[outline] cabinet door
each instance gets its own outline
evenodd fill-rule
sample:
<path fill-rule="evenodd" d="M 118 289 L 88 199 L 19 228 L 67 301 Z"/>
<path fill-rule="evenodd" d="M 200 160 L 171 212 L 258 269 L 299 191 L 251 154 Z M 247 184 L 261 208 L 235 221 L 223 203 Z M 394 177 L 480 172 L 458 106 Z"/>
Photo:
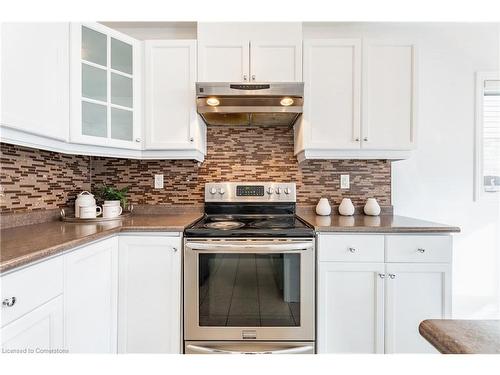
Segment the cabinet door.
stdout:
<path fill-rule="evenodd" d="M 70 140 L 74 143 L 81 143 L 102 146 L 135 149 L 141 149 L 141 98 L 142 94 L 141 81 L 141 59 L 140 42 L 122 33 L 99 24 L 71 24 L 71 58 L 70 62 L 71 82 L 71 123 Z"/>
<path fill-rule="evenodd" d="M 246 40 L 241 42 L 198 42 L 198 80 L 204 82 L 243 82 L 249 80 L 249 42 Z"/>
<path fill-rule="evenodd" d="M 362 148 L 369 149 L 394 150 L 408 150 L 414 147 L 415 139 L 416 101 L 416 47 L 412 42 L 405 43 L 390 41 L 384 41 L 366 40 L 363 45 L 363 85 L 362 90 L 363 94 L 362 133 Z"/>
<path fill-rule="evenodd" d="M 154 235 L 140 236 L 125 235 L 120 238 L 119 277 L 119 308 L 118 349 L 119 353 L 181 353 L 181 238 L 178 233 L 177 236 Z"/>
<path fill-rule="evenodd" d="M 360 149 L 360 110 L 361 58 L 360 54 L 361 42 L 357 39 L 337 39 L 335 40 L 310 40 L 304 41 L 304 73 L 305 93 L 304 112 L 302 118 L 303 136 L 305 140 L 305 147 L 315 149 Z"/>
<path fill-rule="evenodd" d="M 302 81 L 302 41 L 293 42 L 259 41 L 252 40 L 250 44 L 251 49 L 250 58 L 250 80 L 261 82 L 298 82 Z"/>
<path fill-rule="evenodd" d="M 145 130 L 146 136 L 145 149 L 182 150 L 193 149 L 202 143 L 199 130 L 200 124 L 196 111 L 196 94 L 195 90 L 196 76 L 196 41 L 192 40 L 172 41 L 157 41 L 146 41 L 145 48 L 146 56 L 145 61 L 146 83 L 146 126 Z"/>
<path fill-rule="evenodd" d="M 383 353 L 384 349 L 383 326 L 384 292 L 383 279 L 380 275 L 384 273 L 384 263 L 349 263 L 319 262 L 318 285 L 318 322 L 317 337 L 319 353 Z"/>
<path fill-rule="evenodd" d="M 84 247 L 65 255 L 64 264 L 65 281 L 64 286 L 65 308 L 65 346 L 71 353 L 116 353 L 117 329 L 117 261 L 118 239 L 114 237 Z"/>
<path fill-rule="evenodd" d="M 3 23 L 1 27 L 1 54 L 2 58 L 1 71 L 1 95 L 2 99 L 1 112 L 1 125 L 13 128 L 30 133 L 60 140 L 66 141 L 69 133 L 69 60 L 68 56 L 69 40 L 69 23 Z"/>
<path fill-rule="evenodd" d="M 13 350 L 11 351 L 24 350 L 29 353 L 50 350 L 63 349 L 63 303 L 62 296 L 59 296 L 38 307 L 14 321 L 3 327 L 0 332 L 2 351 Z"/>
<path fill-rule="evenodd" d="M 427 264 L 395 263 L 386 265 L 386 294 L 385 347 L 386 353 L 436 353 L 435 349 L 419 334 L 418 327 L 421 322 L 426 319 L 438 319 L 449 318 L 451 305 L 451 264 Z"/>

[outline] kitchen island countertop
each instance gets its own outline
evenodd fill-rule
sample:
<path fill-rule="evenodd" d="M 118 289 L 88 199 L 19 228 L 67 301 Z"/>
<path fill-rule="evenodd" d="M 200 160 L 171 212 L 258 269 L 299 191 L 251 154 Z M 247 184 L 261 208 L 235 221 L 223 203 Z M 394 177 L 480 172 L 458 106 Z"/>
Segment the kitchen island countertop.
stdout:
<path fill-rule="evenodd" d="M 419 333 L 436 348 L 440 352 L 444 354 L 500 354 L 500 320 L 478 320 L 433 319 L 429 320 L 424 320 L 419 326 Z"/>

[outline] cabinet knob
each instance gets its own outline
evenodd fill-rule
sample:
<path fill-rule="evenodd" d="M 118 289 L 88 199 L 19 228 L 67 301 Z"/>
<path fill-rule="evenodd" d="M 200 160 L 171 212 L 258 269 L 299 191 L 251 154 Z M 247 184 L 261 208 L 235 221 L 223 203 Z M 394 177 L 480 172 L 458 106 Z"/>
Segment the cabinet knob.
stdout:
<path fill-rule="evenodd" d="M 384 274 L 380 273 L 378 274 L 381 279 L 383 279 L 387 276 Z"/>
<path fill-rule="evenodd" d="M 355 141 L 358 142 L 361 140 L 359 138 L 355 138 Z"/>
<path fill-rule="evenodd" d="M 194 137 L 190 137 L 189 141 L 190 139 L 190 142 L 194 142 Z"/>
<path fill-rule="evenodd" d="M 243 80 L 246 82 L 248 80 L 247 75 L 248 74 L 244 74 L 243 76 Z"/>
<path fill-rule="evenodd" d="M 140 141 L 141 143 L 141 138 L 136 138 L 135 141 L 139 143 Z"/>
<path fill-rule="evenodd" d="M 348 251 L 349 249 L 349 252 L 354 253 L 356 252 L 356 249 L 352 247 L 349 247 Z"/>
<path fill-rule="evenodd" d="M 389 274 L 387 275 L 391 278 L 389 279 L 395 279 L 396 275 L 394 274 Z"/>
<path fill-rule="evenodd" d="M 426 250 L 423 248 L 419 248 L 416 250 L 420 253 L 425 253 Z"/>
<path fill-rule="evenodd" d="M 174 247 L 172 248 L 174 252 L 177 252 L 178 251 L 177 247 Z"/>
<path fill-rule="evenodd" d="M 252 75 L 252 81 L 255 81 L 256 80 L 256 76 L 254 75 Z"/>
<path fill-rule="evenodd" d="M 368 141 L 368 139 L 369 138 L 365 137 L 364 136 L 363 141 L 367 142 L 365 141 Z"/>
<path fill-rule="evenodd" d="M 2 301 L 2 306 L 9 307 L 11 307 L 15 305 L 17 299 L 15 298 L 17 297 L 9 297 L 11 298 L 7 298 Z"/>

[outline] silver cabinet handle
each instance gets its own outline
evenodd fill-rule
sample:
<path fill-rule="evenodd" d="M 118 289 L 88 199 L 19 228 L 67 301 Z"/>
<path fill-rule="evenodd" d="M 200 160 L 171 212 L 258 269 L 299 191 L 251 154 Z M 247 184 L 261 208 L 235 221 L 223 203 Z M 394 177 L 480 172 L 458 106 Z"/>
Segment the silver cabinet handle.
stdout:
<path fill-rule="evenodd" d="M 387 276 L 384 274 L 380 273 L 378 274 L 381 279 L 383 279 Z"/>
<path fill-rule="evenodd" d="M 177 252 L 179 250 L 175 247 L 172 248 L 174 252 Z"/>
<path fill-rule="evenodd" d="M 256 80 L 256 78 L 255 74 L 251 76 L 253 82 L 254 81 Z"/>
<path fill-rule="evenodd" d="M 359 138 L 355 138 L 355 141 L 358 142 L 361 140 Z"/>
<path fill-rule="evenodd" d="M 369 138 L 365 137 L 364 136 L 363 141 L 368 141 L 368 139 Z"/>
<path fill-rule="evenodd" d="M 14 306 L 17 300 L 16 297 L 9 297 L 11 298 L 7 298 L 2 301 L 2 306 L 9 307 L 10 307 Z"/>
<path fill-rule="evenodd" d="M 141 138 L 136 138 L 135 141 L 137 142 L 141 142 Z"/>
<path fill-rule="evenodd" d="M 243 76 L 243 80 L 246 82 L 248 80 L 247 75 L 248 74 L 244 74 Z"/>
<path fill-rule="evenodd" d="M 394 274 L 389 274 L 387 275 L 391 278 L 389 279 L 395 279 L 396 275 Z"/>
<path fill-rule="evenodd" d="M 423 248 L 419 248 L 416 250 L 420 253 L 425 253 L 426 250 Z"/>
<path fill-rule="evenodd" d="M 356 248 L 350 247 L 348 248 L 349 252 L 354 253 L 356 252 Z"/>
<path fill-rule="evenodd" d="M 189 141 L 190 139 L 190 142 L 194 142 L 194 137 L 190 137 Z"/>

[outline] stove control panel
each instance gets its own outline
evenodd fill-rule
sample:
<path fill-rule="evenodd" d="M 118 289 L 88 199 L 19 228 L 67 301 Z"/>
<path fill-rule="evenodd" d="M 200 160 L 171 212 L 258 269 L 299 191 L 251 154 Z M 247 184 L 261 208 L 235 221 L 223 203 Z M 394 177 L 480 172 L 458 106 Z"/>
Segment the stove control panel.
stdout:
<path fill-rule="evenodd" d="M 205 186 L 205 202 L 296 202 L 296 187 L 295 183 L 256 182 L 225 182 L 221 183 L 207 183 Z"/>

